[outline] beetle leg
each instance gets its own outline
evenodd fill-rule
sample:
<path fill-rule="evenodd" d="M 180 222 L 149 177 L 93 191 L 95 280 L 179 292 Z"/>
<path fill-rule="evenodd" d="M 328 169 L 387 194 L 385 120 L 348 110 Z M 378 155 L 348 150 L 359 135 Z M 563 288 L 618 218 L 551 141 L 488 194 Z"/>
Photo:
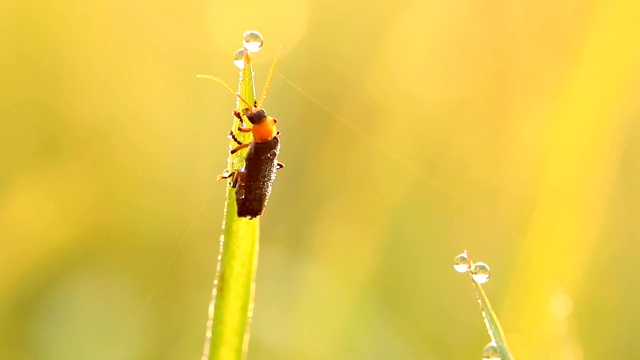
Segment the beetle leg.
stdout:
<path fill-rule="evenodd" d="M 229 131 L 228 137 L 232 139 L 233 141 L 239 145 L 242 145 L 243 144 L 240 140 L 239 141 L 233 133 L 232 131 Z"/>
<path fill-rule="evenodd" d="M 240 176 L 238 172 L 234 173 L 234 176 L 232 180 L 231 187 L 235 189 L 240 179 Z"/>
<path fill-rule="evenodd" d="M 276 169 L 281 169 L 285 167 L 285 165 L 283 163 L 277 162 Z"/>
<path fill-rule="evenodd" d="M 239 111 L 235 110 L 234 109 L 233 114 L 234 116 L 239 119 L 242 124 L 244 122 Z"/>
<path fill-rule="evenodd" d="M 240 150 L 247 148 L 251 144 L 247 143 L 244 143 L 246 144 L 242 144 L 230 150 L 230 154 L 234 154 Z"/>
<path fill-rule="evenodd" d="M 225 172 L 217 177 L 217 181 L 220 181 L 224 179 L 231 179 L 231 187 L 235 189 L 238 183 L 241 179 L 243 172 L 231 172 L 225 171 Z"/>
<path fill-rule="evenodd" d="M 244 166 L 243 168 L 237 171 L 233 181 L 232 183 L 232 187 L 237 189 L 236 190 L 236 195 L 237 199 L 244 199 L 245 197 L 245 191 L 246 185 L 245 187 L 246 179 L 246 173 L 244 170 Z"/>
<path fill-rule="evenodd" d="M 244 121 L 242 117 L 240 112 L 238 110 L 234 110 L 233 115 L 240 121 L 240 125 L 238 127 L 238 131 L 243 132 L 250 132 L 251 130 L 251 128 L 247 127 L 244 125 Z"/>
<path fill-rule="evenodd" d="M 225 172 L 217 177 L 217 181 L 220 181 L 224 179 L 235 178 L 235 172 L 228 172 L 226 169 Z"/>

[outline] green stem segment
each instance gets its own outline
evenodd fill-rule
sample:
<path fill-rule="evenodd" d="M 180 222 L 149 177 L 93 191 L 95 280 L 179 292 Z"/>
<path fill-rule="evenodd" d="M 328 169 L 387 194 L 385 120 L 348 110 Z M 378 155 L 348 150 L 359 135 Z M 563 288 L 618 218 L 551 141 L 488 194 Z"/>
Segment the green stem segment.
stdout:
<path fill-rule="evenodd" d="M 506 339 L 500 324 L 496 315 L 492 308 L 487 296 L 481 285 L 473 282 L 480 307 L 481 307 L 486 326 L 492 340 L 495 344 L 500 356 L 500 360 L 511 360 L 512 358 L 507 346 Z"/>
<path fill-rule="evenodd" d="M 501 360 L 512 360 L 513 358 L 509 351 L 504 333 L 498 319 L 482 286 L 473 279 L 472 268 L 473 262 L 465 250 L 469 263 L 469 270 L 468 272 L 473 285 L 486 327 L 489 334 L 498 351 Z"/>
<path fill-rule="evenodd" d="M 237 208 L 234 188 L 227 183 L 227 197 L 223 227 L 223 234 L 220 239 L 220 250 L 212 298 L 209 309 L 205 346 L 202 359 L 233 360 L 245 358 L 248 349 L 250 324 L 253 311 L 253 304 L 259 245 L 259 218 L 251 219 L 237 217 Z M 247 53 L 245 50 L 245 68 L 241 70 L 238 89 L 240 96 L 251 105 L 255 99 L 255 89 L 251 64 Z M 234 171 L 243 167 L 247 150 L 245 149 L 230 155 L 228 159 L 228 171 Z M 244 143 L 252 141 L 252 134 L 238 132 L 238 120 L 234 117 L 232 130 L 235 136 Z M 248 105 L 238 99 L 236 109 L 241 112 Z M 236 143 L 230 142 L 230 148 L 235 147 Z"/>

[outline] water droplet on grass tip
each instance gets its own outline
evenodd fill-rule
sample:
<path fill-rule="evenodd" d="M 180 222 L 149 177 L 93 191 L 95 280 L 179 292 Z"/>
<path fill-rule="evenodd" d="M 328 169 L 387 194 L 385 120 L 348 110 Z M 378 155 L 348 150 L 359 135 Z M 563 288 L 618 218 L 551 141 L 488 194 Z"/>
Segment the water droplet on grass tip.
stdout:
<path fill-rule="evenodd" d="M 481 284 L 485 283 L 489 280 L 490 274 L 490 269 L 488 265 L 482 262 L 478 262 L 474 264 L 473 264 L 471 268 L 472 277 L 475 282 Z"/>
<path fill-rule="evenodd" d="M 500 360 L 500 358 L 498 350 L 495 344 L 496 343 L 491 342 L 485 346 L 482 352 L 482 360 Z"/>
<path fill-rule="evenodd" d="M 259 32 L 254 30 L 250 30 L 245 32 L 243 42 L 244 47 L 251 52 L 256 52 L 260 50 L 263 44 L 263 37 Z"/>
<path fill-rule="evenodd" d="M 468 271 L 469 267 L 469 259 L 466 253 L 462 253 L 458 255 L 457 255 L 454 260 L 454 265 L 453 265 L 455 270 L 461 273 Z"/>
<path fill-rule="evenodd" d="M 235 65 L 239 68 L 242 69 L 245 67 L 244 58 L 244 48 L 241 48 L 235 52 L 233 60 Z"/>

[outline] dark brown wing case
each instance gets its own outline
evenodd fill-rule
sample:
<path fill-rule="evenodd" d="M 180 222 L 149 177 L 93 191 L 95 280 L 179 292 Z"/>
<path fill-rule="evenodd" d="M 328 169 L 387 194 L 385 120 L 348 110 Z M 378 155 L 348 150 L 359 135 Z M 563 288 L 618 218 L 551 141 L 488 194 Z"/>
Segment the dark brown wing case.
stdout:
<path fill-rule="evenodd" d="M 262 215 L 266 206 L 276 174 L 277 164 L 277 157 L 280 148 L 279 139 L 277 136 L 269 141 L 256 143 L 252 142 L 249 148 L 246 158 L 246 163 L 243 169 L 239 171 L 239 177 L 236 192 L 236 199 L 239 217 L 246 217 L 253 218 Z"/>

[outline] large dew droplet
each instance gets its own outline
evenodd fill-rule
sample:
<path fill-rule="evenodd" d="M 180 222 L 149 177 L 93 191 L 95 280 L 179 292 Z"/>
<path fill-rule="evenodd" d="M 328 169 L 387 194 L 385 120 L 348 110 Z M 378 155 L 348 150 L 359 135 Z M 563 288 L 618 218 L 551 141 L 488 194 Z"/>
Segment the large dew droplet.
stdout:
<path fill-rule="evenodd" d="M 252 52 L 256 52 L 260 50 L 263 44 L 263 38 L 261 34 L 257 31 L 253 30 L 249 30 L 244 33 L 243 45 L 248 51 Z"/>
<path fill-rule="evenodd" d="M 500 360 L 500 358 L 498 350 L 494 342 L 491 342 L 485 346 L 482 352 L 482 360 Z"/>
<path fill-rule="evenodd" d="M 454 264 L 453 266 L 455 270 L 461 273 L 463 273 L 469 270 L 469 259 L 467 254 L 465 253 L 461 253 L 454 258 Z"/>
<path fill-rule="evenodd" d="M 477 283 L 481 284 L 485 283 L 489 280 L 490 274 L 490 269 L 488 265 L 482 262 L 477 262 L 472 265 L 471 270 L 473 280 Z"/>
<path fill-rule="evenodd" d="M 234 60 L 233 58 L 234 63 L 238 68 L 242 69 L 245 67 L 244 58 L 244 48 L 241 48 L 234 53 Z"/>

